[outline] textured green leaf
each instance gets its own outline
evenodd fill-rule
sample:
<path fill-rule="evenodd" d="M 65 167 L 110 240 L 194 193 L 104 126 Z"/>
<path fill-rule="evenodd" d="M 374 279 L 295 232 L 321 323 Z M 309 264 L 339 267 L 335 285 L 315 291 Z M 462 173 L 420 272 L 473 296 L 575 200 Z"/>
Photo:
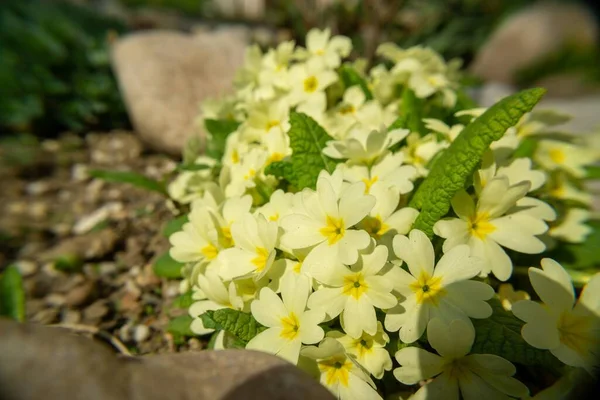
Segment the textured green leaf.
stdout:
<path fill-rule="evenodd" d="M 560 369 L 563 364 L 547 350 L 536 349 L 525 342 L 521 334 L 521 330 L 524 323 L 509 312 L 504 310 L 498 298 L 494 297 L 489 302 L 493 310 L 492 316 L 486 319 L 472 319 L 476 334 L 474 343 L 471 349 L 471 353 L 487 354 L 493 354 L 504 358 L 514 363 L 530 366 L 542 367 L 550 370 L 555 369 Z"/>
<path fill-rule="evenodd" d="M 133 185 L 140 188 L 160 193 L 164 195 L 167 195 L 165 185 L 155 180 L 138 173 L 130 171 L 118 171 L 96 170 L 90 170 L 89 175 L 95 178 L 101 179 L 110 182 L 125 183 Z"/>
<path fill-rule="evenodd" d="M 240 123 L 234 120 L 222 120 L 206 119 L 204 122 L 206 130 L 210 133 L 210 138 L 207 142 L 206 156 L 207 155 L 218 161 L 222 159 L 225 149 L 227 137 L 237 129 Z"/>
<path fill-rule="evenodd" d="M 153 270 L 156 275 L 160 277 L 171 278 L 181 278 L 181 269 L 185 264 L 178 262 L 172 258 L 168 251 L 158 258 L 155 262 L 153 266 Z"/>
<path fill-rule="evenodd" d="M 0 316 L 6 316 L 20 322 L 24 321 L 25 317 L 25 296 L 23 288 L 22 278 L 17 267 L 13 265 L 8 267 L 0 276 Z"/>
<path fill-rule="evenodd" d="M 208 311 L 201 316 L 205 327 L 208 328 L 224 330 L 230 333 L 242 341 L 247 343 L 249 341 L 259 333 L 265 330 L 266 328 L 257 322 L 251 314 L 227 308 L 214 311 Z"/>
<path fill-rule="evenodd" d="M 434 165 L 428 176 L 419 187 L 409 205 L 421 211 L 413 227 L 426 233 L 429 237 L 433 237 L 433 225 L 449 212 L 451 199 L 457 191 L 463 188 L 468 178 L 472 175 L 479 164 L 482 156 L 492 142 L 501 138 L 507 129 L 517 124 L 521 117 L 532 109 L 545 93 L 545 89 L 529 89 L 508 97 L 489 108 L 485 113 L 475 120 L 464 129 Z"/>
<path fill-rule="evenodd" d="M 184 336 L 195 336 L 195 334 L 190 328 L 193 318 L 188 315 L 183 315 L 170 320 L 167 326 L 167 331 L 170 333 L 179 335 Z"/>
<path fill-rule="evenodd" d="M 289 131 L 290 143 L 292 150 L 292 154 L 289 161 L 284 161 L 271 164 L 265 171 L 266 173 L 282 177 L 294 186 L 297 190 L 301 190 L 306 187 L 315 189 L 318 176 L 321 170 L 326 170 L 331 173 L 334 171 L 336 162 L 323 154 L 322 151 L 328 141 L 332 139 L 319 124 L 306 114 L 291 111 L 290 118 L 291 127 Z"/>
<path fill-rule="evenodd" d="M 340 77 L 346 88 L 357 85 L 361 88 L 367 100 L 372 100 L 373 96 L 364 78 L 352 67 L 348 65 L 342 65 L 338 70 Z"/>
<path fill-rule="evenodd" d="M 163 229 L 162 233 L 164 237 L 169 237 L 176 232 L 181 231 L 184 224 L 188 222 L 189 220 L 187 215 L 183 215 L 171 220 L 167 223 Z"/>

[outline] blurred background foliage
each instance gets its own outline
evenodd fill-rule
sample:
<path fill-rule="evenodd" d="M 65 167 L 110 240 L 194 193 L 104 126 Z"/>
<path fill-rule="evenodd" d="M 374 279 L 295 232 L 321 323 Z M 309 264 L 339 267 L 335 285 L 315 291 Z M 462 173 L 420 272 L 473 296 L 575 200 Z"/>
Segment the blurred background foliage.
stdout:
<path fill-rule="evenodd" d="M 25 131 L 41 136 L 53 136 L 65 129 L 77 132 L 92 129 L 128 127 L 127 115 L 110 67 L 108 48 L 108 41 L 111 35 L 122 33 L 127 29 L 124 24 L 96 13 L 92 10 L 66 3 L 44 3 L 32 0 L 3 0 L 0 5 L 0 85 L 2 92 L 0 99 L 0 132 Z"/>

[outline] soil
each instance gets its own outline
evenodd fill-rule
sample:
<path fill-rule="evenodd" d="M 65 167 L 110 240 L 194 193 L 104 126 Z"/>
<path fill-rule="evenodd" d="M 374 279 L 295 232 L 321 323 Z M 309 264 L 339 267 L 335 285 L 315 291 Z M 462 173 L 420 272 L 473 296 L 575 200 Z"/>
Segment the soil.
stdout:
<path fill-rule="evenodd" d="M 175 169 L 176 161 L 164 155 L 145 153 L 139 140 L 132 132 L 115 131 L 88 134 L 84 138 L 65 133 L 57 139 L 24 144 L 6 143 L 0 144 L 2 190 L 0 190 L 0 266 L 17 265 L 23 275 L 26 294 L 26 320 L 42 324 L 65 326 L 75 331 L 91 333 L 114 344 L 124 352 L 139 354 L 172 352 L 184 348 L 196 349 L 203 346 L 195 339 L 175 342 L 173 337 L 165 332 L 169 318 L 185 314 L 185 310 L 172 307 L 173 300 L 179 296 L 178 281 L 157 278 L 152 271 L 153 261 L 168 249 L 168 239 L 161 234 L 165 223 L 174 217 L 174 209 L 163 195 L 127 184 L 108 182 L 90 177 L 88 171 L 92 169 L 136 171 L 159 181 Z"/>

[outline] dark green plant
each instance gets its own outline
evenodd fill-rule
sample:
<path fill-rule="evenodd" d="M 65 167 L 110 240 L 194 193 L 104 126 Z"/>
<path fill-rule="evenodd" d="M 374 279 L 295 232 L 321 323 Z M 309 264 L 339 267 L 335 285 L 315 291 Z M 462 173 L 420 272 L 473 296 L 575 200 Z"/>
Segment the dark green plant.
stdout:
<path fill-rule="evenodd" d="M 96 14 L 87 9 L 64 3 L 43 3 L 33 0 L 5 0 L 0 5 L 0 85 L 2 92 L 0 99 L 0 132 L 29 131 L 41 136 L 53 136 L 63 130 L 80 131 L 88 129 L 116 128 L 128 126 L 127 115 L 114 77 L 110 68 L 108 48 L 108 37 L 124 32 L 126 27 L 115 21 Z"/>

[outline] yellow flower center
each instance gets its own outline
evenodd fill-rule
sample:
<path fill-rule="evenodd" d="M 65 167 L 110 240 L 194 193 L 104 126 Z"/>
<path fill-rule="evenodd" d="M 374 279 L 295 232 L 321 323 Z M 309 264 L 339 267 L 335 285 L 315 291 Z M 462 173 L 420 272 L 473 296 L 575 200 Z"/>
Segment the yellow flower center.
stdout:
<path fill-rule="evenodd" d="M 441 284 L 441 278 L 431 276 L 423 270 L 417 280 L 409 285 L 416 296 L 417 303 L 422 304 L 427 302 L 437 306 L 440 300 L 446 293 Z"/>
<path fill-rule="evenodd" d="M 223 238 L 222 243 L 223 241 L 223 246 L 227 248 L 233 246 L 234 242 L 231 233 L 230 227 L 229 226 L 225 226 L 221 228 L 221 230 Z"/>
<path fill-rule="evenodd" d="M 365 194 L 368 194 L 372 185 L 376 182 L 378 181 L 378 176 L 375 176 L 369 179 L 367 178 L 363 178 L 362 181 L 363 182 L 365 183 Z"/>
<path fill-rule="evenodd" d="M 271 129 L 280 125 L 280 121 L 278 120 L 271 120 L 266 124 L 265 128 L 267 132 Z"/>
<path fill-rule="evenodd" d="M 299 261 L 294 265 L 293 270 L 295 273 L 300 274 L 302 268 L 303 262 L 301 261 Z"/>
<path fill-rule="evenodd" d="M 495 231 L 496 227 L 489 221 L 489 215 L 486 211 L 482 213 L 478 213 L 473 217 L 469 218 L 469 231 L 471 235 L 483 240 L 488 235 Z"/>
<path fill-rule="evenodd" d="M 586 356 L 591 351 L 597 350 L 600 345 L 600 338 L 595 337 L 593 328 L 594 320 L 593 316 L 576 315 L 568 311 L 564 311 L 561 315 L 557 323 L 560 336 L 560 341 L 565 345 L 581 355 Z"/>
<path fill-rule="evenodd" d="M 267 161 L 267 164 L 269 164 L 273 162 L 280 161 L 284 158 L 284 156 L 283 154 L 278 152 L 273 152 L 269 157 Z"/>
<path fill-rule="evenodd" d="M 278 212 L 277 212 L 273 214 L 267 218 L 271 221 L 278 221 L 280 216 Z"/>
<path fill-rule="evenodd" d="M 320 233 L 328 239 L 329 245 L 333 245 L 343 238 L 345 233 L 345 228 L 343 219 L 339 218 L 334 218 L 327 215 L 326 226 L 320 229 Z"/>
<path fill-rule="evenodd" d="M 338 383 L 348 388 L 349 380 L 349 374 L 353 366 L 352 362 L 345 358 L 334 358 L 332 359 L 324 360 L 317 363 L 320 371 L 325 374 L 325 381 L 327 386 L 332 386 Z"/>
<path fill-rule="evenodd" d="M 234 164 L 236 164 L 240 162 L 240 159 L 239 154 L 237 150 L 233 150 L 231 155 L 231 159 Z"/>
<path fill-rule="evenodd" d="M 356 351 L 358 357 L 362 357 L 366 354 L 372 352 L 373 344 L 374 342 L 372 338 L 367 336 L 362 336 L 362 337 L 353 341 L 353 347 Z"/>
<path fill-rule="evenodd" d="M 244 179 L 247 180 L 254 177 L 256 173 L 256 172 L 252 167 L 245 176 L 244 174 Z"/>
<path fill-rule="evenodd" d="M 549 150 L 549 156 L 551 160 L 557 164 L 563 164 L 565 161 L 566 156 L 565 155 L 563 151 L 563 150 L 556 148 Z"/>
<path fill-rule="evenodd" d="M 352 296 L 356 299 L 358 299 L 368 290 L 368 286 L 365 281 L 362 273 L 355 273 L 344 277 L 344 284 L 342 293 L 347 296 Z"/>
<path fill-rule="evenodd" d="M 256 265 L 256 270 L 257 272 L 261 272 L 265 267 L 267 263 L 267 261 L 269 257 L 269 253 L 266 248 L 260 247 L 256 247 L 255 251 L 257 255 L 254 259 L 251 260 L 252 264 Z"/>
<path fill-rule="evenodd" d="M 318 86 L 318 81 L 316 77 L 314 76 L 310 76 L 304 80 L 304 91 L 308 93 L 312 93 L 315 92 Z"/>
<path fill-rule="evenodd" d="M 391 227 L 383 222 L 380 215 L 375 216 L 377 217 L 366 216 L 363 220 L 360 225 L 362 229 L 364 229 L 369 235 L 375 239 L 380 239 Z"/>
<path fill-rule="evenodd" d="M 325 51 L 324 53 L 324 49 L 319 49 L 315 51 L 315 54 L 320 56 L 324 55 Z"/>
<path fill-rule="evenodd" d="M 299 326 L 299 321 L 295 313 L 291 312 L 289 315 L 280 319 L 281 324 L 282 328 L 280 335 L 283 338 L 289 340 L 294 340 L 298 336 L 299 332 L 300 324 Z"/>
<path fill-rule="evenodd" d="M 339 113 L 343 115 L 350 114 L 354 114 L 356 111 L 355 107 L 353 105 L 349 104 L 343 104 L 339 109 Z"/>
<path fill-rule="evenodd" d="M 211 260 L 215 259 L 218 254 L 218 250 L 214 245 L 210 244 L 207 245 L 201 249 L 201 253 L 209 260 Z"/>

